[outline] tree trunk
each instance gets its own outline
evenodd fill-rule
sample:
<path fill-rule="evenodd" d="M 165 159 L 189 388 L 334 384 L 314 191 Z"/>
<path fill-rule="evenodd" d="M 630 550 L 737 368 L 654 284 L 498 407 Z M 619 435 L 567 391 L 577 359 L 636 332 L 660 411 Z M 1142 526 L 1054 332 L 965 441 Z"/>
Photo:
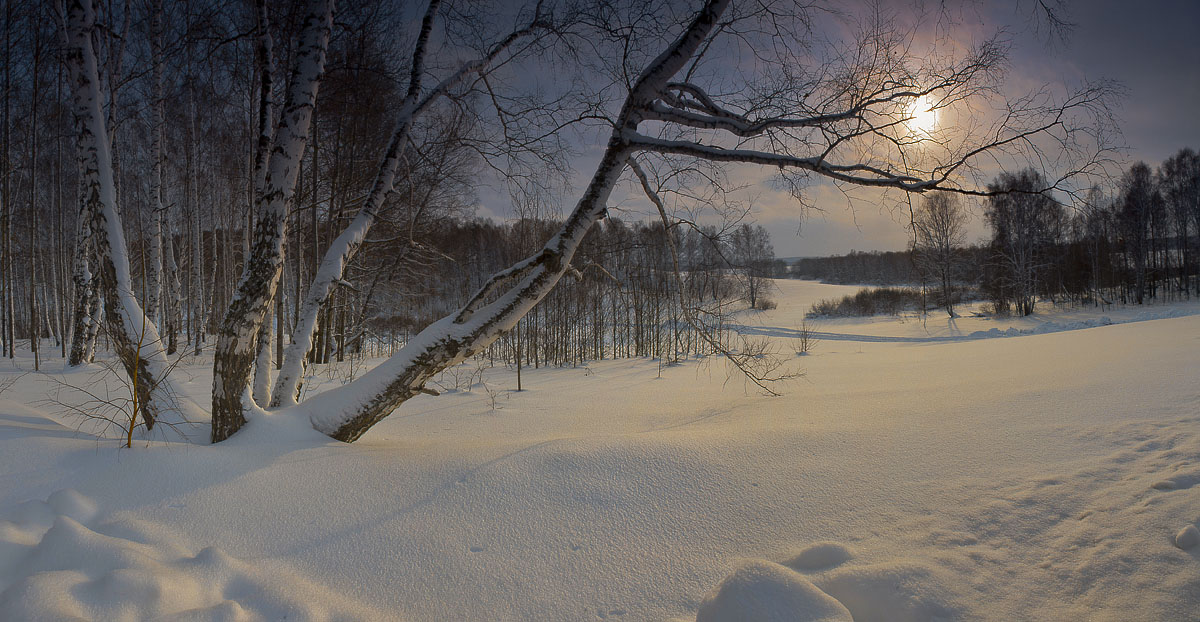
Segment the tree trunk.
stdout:
<path fill-rule="evenodd" d="M 196 146 L 199 139 L 196 128 L 196 106 L 193 93 L 190 104 L 189 143 L 185 148 L 186 153 L 185 164 L 185 175 L 188 179 L 186 191 L 187 201 L 190 208 L 191 256 L 191 285 L 189 289 L 189 324 L 192 328 L 191 336 L 195 355 L 200 356 L 204 342 L 205 326 L 205 310 L 203 272 L 203 231 L 201 227 L 198 186 L 199 182 L 196 167 Z"/>
<path fill-rule="evenodd" d="M 11 172 L 13 168 L 10 158 L 11 148 L 11 112 L 10 108 L 13 91 L 11 87 L 12 59 L 12 44 L 13 2 L 5 2 L 3 109 L 0 132 L 3 139 L 0 145 L 0 333 L 3 355 L 13 358 L 15 337 L 14 324 L 14 284 L 12 272 L 11 232 L 13 207 L 11 188 Z"/>
<path fill-rule="evenodd" d="M 95 13 L 90 0 L 72 0 L 67 9 L 66 48 L 65 58 L 71 74 L 83 189 L 82 203 L 88 205 L 99 278 L 98 283 L 105 300 L 105 317 L 110 338 L 133 383 L 132 389 L 147 428 L 152 428 L 160 409 L 158 394 L 164 381 L 167 367 L 157 330 L 144 314 L 133 293 L 123 232 L 117 214 L 109 139 L 101 109 L 101 94 L 98 68 L 91 39 L 95 24 Z"/>
<path fill-rule="evenodd" d="M 174 231 L 173 220 L 170 212 L 164 211 L 163 260 L 166 274 L 164 283 L 165 295 L 163 314 L 166 331 L 166 351 L 168 355 L 175 354 L 178 348 L 178 337 L 182 327 L 182 286 L 179 276 L 179 267 L 175 258 Z"/>
<path fill-rule="evenodd" d="M 163 0 L 155 0 L 152 17 L 151 36 L 153 84 L 151 132 L 151 160 L 150 201 L 153 212 L 152 218 L 150 263 L 146 272 L 146 314 L 157 326 L 161 324 L 160 308 L 163 298 L 163 270 L 165 206 L 163 200 L 163 139 L 165 120 L 163 26 Z"/>
<path fill-rule="evenodd" d="M 316 396 L 293 409 L 306 414 L 316 429 L 336 439 L 351 443 L 409 398 L 423 391 L 425 383 L 439 372 L 484 349 L 510 329 L 554 288 L 566 270 L 592 224 L 604 216 L 608 199 L 633 152 L 625 134 L 635 130 L 640 120 L 640 111 L 647 108 L 702 43 L 727 5 L 729 0 L 712 0 L 702 9 L 684 33 L 643 72 L 629 94 L 596 171 L 582 198 L 563 225 L 538 253 L 491 277 L 466 305 L 455 314 L 435 322 L 413 338 L 392 358 L 363 375 L 359 380 Z"/>
<path fill-rule="evenodd" d="M 28 273 L 29 317 L 29 333 L 31 350 L 34 357 L 34 371 L 40 370 L 41 355 L 40 348 L 41 326 L 38 302 L 38 253 L 43 247 L 39 240 L 41 232 L 37 202 L 37 184 L 39 132 L 37 125 L 39 103 L 41 98 L 40 87 L 41 41 L 34 40 L 33 61 L 31 115 L 29 198 L 29 240 L 35 250 L 29 254 L 30 263 Z"/>
<path fill-rule="evenodd" d="M 332 23 L 333 0 L 314 0 L 307 11 L 288 98 L 274 141 L 255 230 L 252 248 L 236 291 L 223 320 L 218 336 L 214 358 L 212 442 L 220 442 L 244 426 L 246 405 L 244 399 L 257 350 L 256 343 L 271 299 L 275 297 L 283 266 L 283 248 L 289 206 L 295 191 L 299 165 L 307 142 L 320 79 L 323 73 Z"/>
<path fill-rule="evenodd" d="M 515 31 L 491 48 L 487 55 L 464 64 L 423 97 L 421 93 L 426 48 L 440 2 L 433 0 L 428 4 L 412 59 L 408 91 L 399 111 L 396 126 L 374 181 L 365 202 L 347 228 L 332 242 L 316 270 L 314 278 L 297 312 L 297 321 L 287 348 L 282 357 L 280 373 L 272 397 L 271 407 L 295 405 L 300 389 L 308 354 L 316 350 L 314 340 L 320 314 L 327 305 L 336 283 L 342 279 L 347 266 L 358 250 L 392 190 L 399 168 L 402 154 L 415 119 L 435 102 L 468 77 L 484 70 L 516 41 L 540 27 L 537 21 L 524 29 Z"/>
<path fill-rule="evenodd" d="M 96 333 L 92 326 L 94 318 L 93 307 L 95 284 L 89 265 L 89 258 L 91 254 L 91 203 L 81 201 L 75 240 L 74 266 L 72 275 L 75 291 L 75 301 L 72 324 L 72 343 L 68 363 L 72 367 L 81 365 L 91 361 Z"/>

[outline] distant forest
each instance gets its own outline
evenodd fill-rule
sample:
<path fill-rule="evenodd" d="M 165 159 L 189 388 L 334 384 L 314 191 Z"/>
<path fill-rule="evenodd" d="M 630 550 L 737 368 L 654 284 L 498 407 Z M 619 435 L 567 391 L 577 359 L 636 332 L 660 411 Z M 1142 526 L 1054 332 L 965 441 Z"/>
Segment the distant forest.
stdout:
<path fill-rule="evenodd" d="M 1200 155 L 1185 148 L 1154 169 L 1144 163 L 1135 163 L 1123 173 L 1110 194 L 1095 188 L 1070 205 L 1050 195 L 1031 191 L 1046 184 L 1033 170 L 1001 174 L 987 189 L 1004 193 L 987 197 L 983 212 L 991 237 L 982 245 L 962 245 L 964 213 L 957 204 L 938 212 L 932 195 L 924 199 L 915 219 L 909 250 L 892 252 L 854 252 L 840 256 L 798 259 L 789 266 L 789 276 L 842 284 L 889 285 L 927 285 L 951 301 L 970 294 L 989 300 L 997 312 L 1033 313 L 1038 300 L 1095 304 L 1134 303 L 1187 299 L 1200 294 Z"/>

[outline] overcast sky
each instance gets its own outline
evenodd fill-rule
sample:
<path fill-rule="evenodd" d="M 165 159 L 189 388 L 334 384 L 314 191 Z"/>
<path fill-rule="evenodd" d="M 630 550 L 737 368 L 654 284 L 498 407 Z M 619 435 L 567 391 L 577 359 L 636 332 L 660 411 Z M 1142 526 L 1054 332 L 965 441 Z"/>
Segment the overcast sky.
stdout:
<path fill-rule="evenodd" d="M 1002 28 L 1012 43 L 1008 78 L 1009 96 L 1046 87 L 1060 92 L 1090 80 L 1109 79 L 1118 81 L 1128 91 L 1117 107 L 1125 148 L 1119 156 L 1125 165 L 1142 159 L 1153 167 L 1183 147 L 1200 148 L 1200 0 L 1071 0 L 1066 18 L 1075 25 L 1066 40 L 1050 39 L 1034 20 L 1031 1 L 997 0 L 882 0 L 893 10 L 911 20 L 923 10 L 932 17 L 916 28 L 915 39 L 930 38 L 937 27 L 952 29 L 949 36 L 964 47 L 974 45 Z M 893 193 L 883 202 L 875 189 L 842 188 L 817 180 L 806 190 L 806 201 L 818 209 L 802 217 L 793 198 L 772 188 L 770 170 L 748 166 L 735 171 L 736 181 L 751 185 L 754 209 L 753 220 L 769 229 L 777 257 L 820 256 L 846 253 L 852 250 L 901 250 L 906 247 L 908 214 L 902 203 L 904 196 Z M 582 140 L 580 157 L 575 163 L 577 189 L 586 183 L 603 149 L 603 137 Z M 506 193 L 494 187 L 481 192 L 480 216 L 504 219 L 512 216 Z M 619 189 L 613 200 L 633 206 L 627 218 L 645 217 L 642 195 L 624 199 Z M 970 242 L 979 241 L 985 234 L 977 203 L 971 206 L 975 217 L 969 228 Z M 563 210 L 571 208 L 572 197 L 564 197 Z"/>
<path fill-rule="evenodd" d="M 962 28 L 988 30 L 1003 26 L 1013 34 L 1012 79 L 1032 84 L 1057 83 L 1075 84 L 1084 79 L 1110 78 L 1119 81 L 1129 92 L 1118 108 L 1125 146 L 1123 155 L 1129 162 L 1143 160 L 1153 166 L 1185 146 L 1200 150 L 1200 0 L 1077 0 L 1071 4 L 1069 19 L 1076 25 L 1067 41 L 1048 46 L 1013 1 L 990 2 L 962 16 Z M 777 256 L 819 256 L 859 250 L 900 250 L 906 246 L 907 234 L 901 221 L 907 215 L 876 206 L 867 193 L 849 209 L 846 199 L 830 186 L 812 188 L 813 200 L 825 210 L 800 222 L 786 206 L 786 199 L 766 200 L 757 220 L 771 231 Z M 974 238 L 985 234 L 977 216 L 971 230 Z"/>

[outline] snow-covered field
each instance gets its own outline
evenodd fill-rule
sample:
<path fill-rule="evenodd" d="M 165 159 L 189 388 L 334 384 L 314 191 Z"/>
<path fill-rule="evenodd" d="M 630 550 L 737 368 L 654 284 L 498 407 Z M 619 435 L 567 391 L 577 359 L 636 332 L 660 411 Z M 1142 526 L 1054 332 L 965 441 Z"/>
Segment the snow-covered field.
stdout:
<path fill-rule="evenodd" d="M 0 620 L 697 620 L 1152 620 L 1200 620 L 1200 400 L 1200 303 L 1042 312 L 1030 319 L 884 318 L 824 321 L 815 328 L 821 341 L 808 356 L 794 356 L 796 330 L 811 302 L 857 288 L 788 281 L 778 283 L 778 310 L 740 316 L 746 334 L 768 336 L 805 376 L 783 387 L 783 397 L 763 397 L 716 360 L 663 368 L 655 361 L 602 361 L 581 368 L 526 370 L 521 394 L 507 370 L 486 370 L 486 387 L 414 399 L 352 446 L 331 441 L 295 422 L 260 419 L 220 446 L 143 440 L 130 449 L 77 430 L 82 423 L 48 400 L 62 381 L 99 391 L 97 369 L 33 375 L 28 357 L 0 367 L 0 381 L 16 379 L 0 396 Z M 203 404 L 211 377 L 203 357 L 177 368 L 174 379 Z"/>

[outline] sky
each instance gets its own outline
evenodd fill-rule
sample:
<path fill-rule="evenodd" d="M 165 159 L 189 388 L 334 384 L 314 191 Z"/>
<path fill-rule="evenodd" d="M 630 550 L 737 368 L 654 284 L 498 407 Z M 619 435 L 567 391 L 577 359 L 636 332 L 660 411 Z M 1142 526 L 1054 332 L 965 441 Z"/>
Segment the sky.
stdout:
<path fill-rule="evenodd" d="M 1021 8 L 1011 1 L 985 3 L 962 16 L 962 27 L 983 31 L 1004 26 L 1013 38 L 1011 81 L 1032 84 L 1076 83 L 1083 79 L 1115 79 L 1128 91 L 1117 107 L 1124 146 L 1120 157 L 1126 164 L 1142 160 L 1154 167 L 1183 147 L 1200 148 L 1200 2 L 1193 0 L 1146 0 L 1140 3 L 1126 0 L 1077 0 L 1068 5 L 1068 19 L 1075 24 L 1067 40 L 1047 45 L 1043 33 L 1038 33 Z M 842 255 L 852 250 L 903 250 L 909 236 L 903 225 L 907 215 L 889 207 L 877 207 L 869 196 L 850 203 L 828 184 L 813 190 L 813 202 L 824 209 L 800 222 L 785 206 L 785 198 L 770 203 L 780 209 L 765 209 L 756 219 L 771 232 L 777 257 Z M 973 242 L 985 234 L 977 206 L 970 230 Z"/>
<path fill-rule="evenodd" d="M 1117 163 L 1119 168 L 1142 159 L 1153 167 L 1183 147 L 1200 148 L 1200 0 L 1067 0 L 1065 18 L 1074 25 L 1065 39 L 1048 38 L 1045 28 L 1031 19 L 1033 5 L 1028 1 L 885 0 L 884 5 L 909 19 L 921 14 L 934 16 L 914 29 L 917 45 L 937 28 L 949 28 L 949 37 L 964 46 L 976 43 L 1001 28 L 1012 43 L 1006 82 L 1009 96 L 1046 87 L 1061 89 L 1100 79 L 1116 80 L 1127 92 L 1115 107 L 1122 134 Z M 872 189 L 838 187 L 815 178 L 805 192 L 805 202 L 816 209 L 800 210 L 795 200 L 771 185 L 771 171 L 742 166 L 730 174 L 735 181 L 747 185 L 752 210 L 750 218 L 770 231 L 776 257 L 824 256 L 859 251 L 905 249 L 909 237 L 907 204 L 904 195 L 893 192 L 883 197 Z M 575 191 L 585 185 L 604 146 L 602 141 L 594 145 L 582 144 L 575 175 Z M 479 215 L 504 219 L 512 214 L 503 192 L 483 192 Z M 966 201 L 973 218 L 968 227 L 968 242 L 978 242 L 986 236 L 979 202 Z M 616 190 L 614 202 L 637 203 L 637 198 Z M 574 201 L 565 195 L 562 210 L 567 212 Z M 951 14 L 948 25 L 934 20 Z M 628 218 L 644 217 L 632 208 Z"/>

